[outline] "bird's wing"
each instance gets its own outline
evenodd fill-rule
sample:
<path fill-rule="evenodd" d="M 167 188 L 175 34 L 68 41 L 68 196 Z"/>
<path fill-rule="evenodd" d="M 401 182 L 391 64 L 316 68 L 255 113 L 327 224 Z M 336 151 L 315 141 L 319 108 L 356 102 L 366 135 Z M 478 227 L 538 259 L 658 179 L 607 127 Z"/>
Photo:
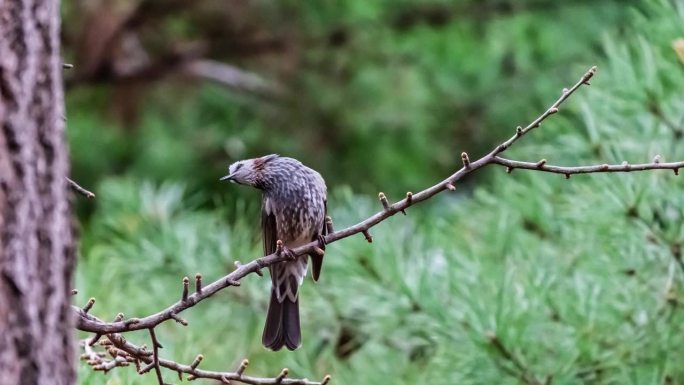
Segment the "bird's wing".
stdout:
<path fill-rule="evenodd" d="M 322 267 L 323 259 L 323 255 L 319 255 L 312 253 L 310 255 L 312 263 L 312 277 L 315 282 L 318 281 Z M 324 199 L 324 211 L 323 220 L 320 227 L 320 234 L 324 236 L 327 235 L 327 227 L 325 223 L 325 219 L 327 215 L 327 199 Z M 317 233 L 312 240 L 315 241 L 319 238 Z M 325 250 L 325 245 L 320 245 L 323 250 Z"/>
<path fill-rule="evenodd" d="M 261 223 L 264 255 L 270 255 L 276 251 L 277 235 L 277 230 L 276 219 L 274 210 L 269 207 L 270 203 L 268 199 L 264 197 L 262 204 L 262 218 Z"/>

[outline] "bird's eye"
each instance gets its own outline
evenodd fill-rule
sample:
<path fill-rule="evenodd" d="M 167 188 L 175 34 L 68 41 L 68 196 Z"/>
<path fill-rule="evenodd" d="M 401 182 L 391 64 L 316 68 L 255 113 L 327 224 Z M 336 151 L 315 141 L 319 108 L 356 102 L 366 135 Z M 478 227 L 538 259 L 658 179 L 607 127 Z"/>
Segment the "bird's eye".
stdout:
<path fill-rule="evenodd" d="M 243 163 L 238 163 L 236 166 L 234 171 L 238 171 L 243 165 Z"/>

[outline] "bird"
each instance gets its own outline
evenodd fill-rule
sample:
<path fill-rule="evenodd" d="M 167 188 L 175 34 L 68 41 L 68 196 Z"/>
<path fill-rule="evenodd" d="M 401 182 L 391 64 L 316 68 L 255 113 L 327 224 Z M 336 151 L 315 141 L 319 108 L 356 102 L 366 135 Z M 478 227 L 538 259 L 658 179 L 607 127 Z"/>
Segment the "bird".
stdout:
<path fill-rule="evenodd" d="M 261 343 L 267 348 L 277 352 L 284 346 L 290 350 L 296 350 L 301 344 L 301 333 L 299 311 L 299 289 L 307 273 L 308 257 L 312 259 L 312 277 L 315 283 L 319 279 L 323 261 L 327 231 L 325 220 L 327 213 L 327 188 L 323 177 L 316 171 L 306 166 L 296 159 L 275 154 L 237 161 L 229 166 L 228 175 L 219 179 L 253 187 L 262 191 L 261 224 L 264 254 L 269 255 L 277 251 L 280 243 L 282 251 L 289 259 L 269 266 L 271 281 L 271 294 Z M 313 241 L 318 241 L 319 245 L 318 253 L 294 257 L 291 249 L 307 244 Z"/>

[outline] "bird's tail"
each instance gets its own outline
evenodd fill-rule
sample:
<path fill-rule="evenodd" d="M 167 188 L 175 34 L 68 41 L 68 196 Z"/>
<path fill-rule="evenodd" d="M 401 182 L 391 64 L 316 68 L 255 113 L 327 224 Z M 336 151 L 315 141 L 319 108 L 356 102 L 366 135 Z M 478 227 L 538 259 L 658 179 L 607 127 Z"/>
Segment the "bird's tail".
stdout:
<path fill-rule="evenodd" d="M 284 295 L 282 303 L 278 301 L 275 290 L 272 290 L 269 306 L 262 338 L 262 342 L 264 346 L 272 350 L 279 351 L 284 345 L 290 350 L 294 350 L 301 345 L 301 334 L 299 313 L 298 300 L 298 296 L 294 302 Z"/>

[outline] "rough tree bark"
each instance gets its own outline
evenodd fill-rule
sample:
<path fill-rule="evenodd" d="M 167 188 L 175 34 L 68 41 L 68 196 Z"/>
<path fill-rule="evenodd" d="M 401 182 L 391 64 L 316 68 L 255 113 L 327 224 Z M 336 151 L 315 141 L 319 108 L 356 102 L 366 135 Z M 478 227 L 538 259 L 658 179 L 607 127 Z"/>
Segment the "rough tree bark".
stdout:
<path fill-rule="evenodd" d="M 59 39 L 59 0 L 0 0 L 0 385 L 71 384 L 75 382 L 75 359 L 72 312 L 70 306 L 70 286 L 74 264 L 74 253 L 70 210 L 66 180 L 68 165 L 64 136 L 62 74 Z"/>

